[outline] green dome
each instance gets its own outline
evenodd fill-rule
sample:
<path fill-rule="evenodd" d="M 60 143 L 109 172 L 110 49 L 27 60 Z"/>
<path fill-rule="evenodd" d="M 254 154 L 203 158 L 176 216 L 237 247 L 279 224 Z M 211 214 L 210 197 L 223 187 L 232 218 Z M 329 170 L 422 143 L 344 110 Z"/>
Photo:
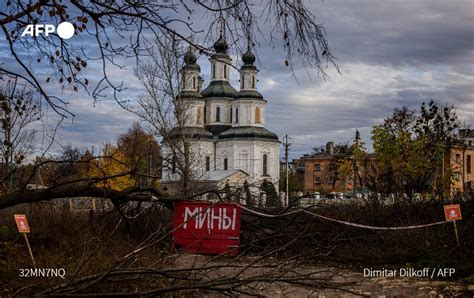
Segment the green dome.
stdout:
<path fill-rule="evenodd" d="M 222 33 L 219 38 L 214 44 L 213 46 L 216 52 L 226 52 L 228 49 L 228 45 L 224 38 L 223 39 Z"/>
<path fill-rule="evenodd" d="M 185 137 L 187 139 L 198 139 L 196 140 L 208 139 L 212 140 L 214 138 L 213 137 L 212 133 L 201 127 L 182 127 L 184 128 L 174 127 L 169 133 L 169 138 L 172 139 L 177 139 L 181 137 Z"/>
<path fill-rule="evenodd" d="M 184 57 L 184 62 L 187 64 L 192 64 L 196 63 L 197 59 L 195 55 L 190 48 L 186 53 Z"/>
<path fill-rule="evenodd" d="M 264 100 L 262 94 L 259 92 L 255 90 L 241 90 L 236 94 L 235 99 L 245 99 L 256 100 L 254 99 L 260 100 Z"/>
<path fill-rule="evenodd" d="M 252 50 L 248 49 L 247 52 L 242 55 L 242 61 L 246 64 L 253 64 L 255 61 L 255 55 L 250 51 Z"/>
<path fill-rule="evenodd" d="M 263 127 L 245 126 L 240 127 L 233 127 L 219 134 L 219 140 L 232 139 L 260 140 L 279 142 L 277 135 Z"/>
<path fill-rule="evenodd" d="M 232 97 L 232 98 L 236 96 L 237 92 L 228 81 L 212 81 L 207 88 L 204 89 L 201 94 L 204 98 L 215 97 Z"/>

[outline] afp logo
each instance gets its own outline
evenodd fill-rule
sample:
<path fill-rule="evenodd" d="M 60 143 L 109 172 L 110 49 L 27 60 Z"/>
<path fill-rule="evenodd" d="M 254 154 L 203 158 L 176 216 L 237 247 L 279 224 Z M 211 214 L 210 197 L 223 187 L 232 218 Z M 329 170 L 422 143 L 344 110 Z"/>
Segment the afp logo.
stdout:
<path fill-rule="evenodd" d="M 28 35 L 32 37 L 35 36 L 35 37 L 44 34 L 44 36 L 49 36 L 49 34 L 56 32 L 60 38 L 64 39 L 68 39 L 73 36 L 75 31 L 74 27 L 71 23 L 67 22 L 61 22 L 55 29 L 55 26 L 50 24 L 29 24 L 21 34 L 22 37 Z"/>

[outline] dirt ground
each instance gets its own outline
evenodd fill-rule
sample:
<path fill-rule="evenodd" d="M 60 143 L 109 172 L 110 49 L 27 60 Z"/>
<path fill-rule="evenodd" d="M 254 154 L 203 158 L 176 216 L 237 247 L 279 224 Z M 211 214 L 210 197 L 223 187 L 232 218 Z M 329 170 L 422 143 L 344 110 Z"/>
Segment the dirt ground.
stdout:
<path fill-rule="evenodd" d="M 474 281 L 472 275 L 470 279 L 458 281 L 436 280 L 430 278 L 394 277 L 364 277 L 362 270 L 359 272 L 338 267 L 318 265 L 297 268 L 300 273 L 313 272 L 323 280 L 334 282 L 339 285 L 337 289 L 320 288 L 316 283 L 314 287 L 308 286 L 301 286 L 278 282 L 259 282 L 248 286 L 259 295 L 270 297 L 348 297 L 360 296 L 381 297 L 474 297 Z M 229 260 L 215 259 L 209 256 L 184 254 L 180 255 L 170 256 L 172 266 L 179 267 L 193 267 L 217 265 L 223 265 L 220 269 L 211 271 L 210 278 L 228 276 L 236 269 L 228 268 Z M 271 266 L 263 266 L 259 263 L 245 270 L 243 277 L 259 276 L 271 273 Z M 249 257 L 244 260 L 240 259 L 239 264 L 246 265 L 254 262 L 255 258 Z M 268 265 L 272 263 L 272 258 L 262 261 Z"/>

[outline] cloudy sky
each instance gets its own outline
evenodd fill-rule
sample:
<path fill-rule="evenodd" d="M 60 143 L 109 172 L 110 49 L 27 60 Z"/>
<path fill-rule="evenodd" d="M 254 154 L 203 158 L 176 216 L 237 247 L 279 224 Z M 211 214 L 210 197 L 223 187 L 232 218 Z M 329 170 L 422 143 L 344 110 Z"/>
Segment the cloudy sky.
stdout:
<path fill-rule="evenodd" d="M 452 104 L 456 107 L 461 121 L 473 127 L 474 121 L 474 6 L 473 1 L 412 1 L 314 0 L 306 4 L 317 18 L 317 22 L 325 26 L 330 47 L 341 69 L 340 75 L 334 69 L 328 68 L 329 77 L 325 82 L 314 71 L 297 64 L 293 74 L 284 64 L 285 56 L 282 48 L 270 45 L 268 25 L 261 23 L 262 32 L 256 49 L 260 71 L 258 87 L 268 101 L 266 113 L 267 128 L 278 134 L 281 140 L 286 133 L 292 140 L 290 156 L 294 158 L 311 151 L 313 147 L 323 145 L 328 141 L 349 142 L 357 128 L 370 149 L 370 131 L 372 126 L 380 123 L 397 107 L 407 106 L 416 110 L 421 103 L 432 98 L 439 102 Z M 71 110 L 76 116 L 73 122 L 66 121 L 57 140 L 63 144 L 71 143 L 82 147 L 99 146 L 107 141 L 113 141 L 130 126 L 135 119 L 132 115 L 123 110 L 111 99 L 106 98 L 94 105 L 89 97 L 71 93 L 66 90 L 60 95 L 69 101 Z M 140 85 L 134 76 L 133 61 L 124 61 L 125 68 L 113 72 L 112 77 L 116 80 L 124 80 L 129 87 L 129 94 L 137 95 L 142 92 Z M 209 82 L 209 64 L 206 57 L 201 57 L 198 62 L 202 68 L 204 79 Z M 201 16 L 194 21 L 199 30 L 208 25 Z M 1 59 L 5 62 L 9 59 L 5 46 L 0 46 Z M 233 86 L 238 87 L 238 77 L 236 72 L 232 77 Z M 92 65 L 91 69 L 101 67 Z"/>

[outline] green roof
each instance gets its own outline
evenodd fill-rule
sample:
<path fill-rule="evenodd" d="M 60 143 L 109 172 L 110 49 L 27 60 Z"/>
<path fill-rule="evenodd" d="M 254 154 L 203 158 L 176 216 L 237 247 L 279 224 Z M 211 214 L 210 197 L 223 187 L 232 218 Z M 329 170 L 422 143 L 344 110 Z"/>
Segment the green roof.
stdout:
<path fill-rule="evenodd" d="M 263 127 L 245 126 L 240 127 L 233 127 L 219 134 L 219 140 L 228 139 L 249 139 L 254 140 L 259 139 L 267 141 L 272 140 L 276 142 L 279 142 L 277 135 Z"/>
<path fill-rule="evenodd" d="M 182 127 L 184 128 L 174 127 L 169 133 L 169 138 L 172 139 L 178 138 L 180 137 L 184 137 L 188 139 L 208 139 L 212 140 L 214 138 L 213 137 L 212 133 L 201 127 Z"/>
<path fill-rule="evenodd" d="M 230 97 L 232 98 L 236 96 L 237 92 L 228 81 L 212 81 L 207 88 L 204 89 L 201 94 L 204 98 L 215 97 Z"/>
<path fill-rule="evenodd" d="M 263 100 L 263 97 L 261 93 L 255 90 L 241 90 L 236 94 L 235 99 L 258 99 Z"/>

